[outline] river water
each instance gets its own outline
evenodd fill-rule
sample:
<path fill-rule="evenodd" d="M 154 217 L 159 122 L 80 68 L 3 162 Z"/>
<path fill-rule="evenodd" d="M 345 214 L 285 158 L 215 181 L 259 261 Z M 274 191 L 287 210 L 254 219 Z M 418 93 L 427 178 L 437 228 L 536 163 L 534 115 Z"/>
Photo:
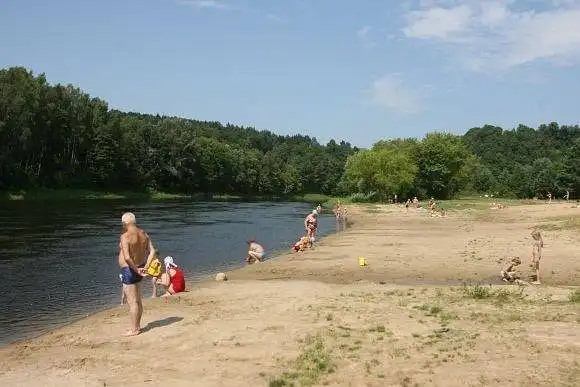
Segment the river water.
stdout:
<path fill-rule="evenodd" d="M 87 200 L 63 202 L 35 202 L 17 201 L 0 203 L 0 295 L 0 346 L 15 340 L 34 336 L 79 318 L 119 303 L 121 286 L 117 259 L 121 214 L 126 211 L 134 211 L 138 224 L 148 232 L 161 256 L 171 255 L 184 270 L 190 287 L 193 280 L 204 278 L 216 273 L 244 265 L 247 248 L 246 239 L 255 238 L 264 245 L 268 253 L 288 249 L 304 231 L 303 219 L 313 207 L 300 203 L 263 203 L 170 201 L 142 203 L 105 200 Z M 319 222 L 319 236 L 327 235 L 335 226 L 332 217 L 321 216 Z M 150 281 L 143 281 L 142 291 L 145 297 L 151 294 Z"/>

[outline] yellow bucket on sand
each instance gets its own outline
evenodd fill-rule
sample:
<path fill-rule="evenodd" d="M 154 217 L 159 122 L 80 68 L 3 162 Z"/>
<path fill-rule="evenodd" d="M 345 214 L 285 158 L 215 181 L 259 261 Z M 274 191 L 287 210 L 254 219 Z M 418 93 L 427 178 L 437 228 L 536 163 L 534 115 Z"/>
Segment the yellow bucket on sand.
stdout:
<path fill-rule="evenodd" d="M 358 262 L 359 266 L 367 266 L 368 263 L 367 263 L 366 259 L 362 257 L 358 257 Z"/>

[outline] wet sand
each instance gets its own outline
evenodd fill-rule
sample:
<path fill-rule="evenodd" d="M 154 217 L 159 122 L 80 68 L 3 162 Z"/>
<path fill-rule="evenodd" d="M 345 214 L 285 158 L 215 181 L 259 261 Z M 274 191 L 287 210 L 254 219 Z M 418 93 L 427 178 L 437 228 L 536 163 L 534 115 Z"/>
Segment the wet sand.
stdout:
<path fill-rule="evenodd" d="M 343 233 L 326 237 L 306 253 L 290 254 L 228 273 L 229 282 L 204 281 L 188 292 L 168 299 L 146 299 L 143 320 L 144 334 L 128 338 L 122 336 L 128 325 L 128 307 L 118 307 L 83 319 L 35 339 L 16 343 L 0 351 L 0 386 L 129 386 L 138 385 L 211 386 L 308 385 L 373 386 L 560 385 L 573 385 L 580 380 L 580 303 L 570 301 L 571 286 L 579 284 L 580 268 L 577 252 L 580 235 L 565 219 L 580 215 L 580 210 L 565 203 L 511 206 L 502 210 L 490 210 L 485 203 L 468 210 L 450 211 L 445 218 L 429 218 L 427 211 L 391 205 L 349 206 L 349 215 L 354 224 Z M 545 247 L 542 262 L 542 286 L 521 287 L 504 285 L 498 277 L 505 258 L 515 255 L 522 257 L 522 271 L 526 272 L 531 252 L 530 228 L 542 224 Z M 358 256 L 366 258 L 369 266 L 358 267 Z"/>

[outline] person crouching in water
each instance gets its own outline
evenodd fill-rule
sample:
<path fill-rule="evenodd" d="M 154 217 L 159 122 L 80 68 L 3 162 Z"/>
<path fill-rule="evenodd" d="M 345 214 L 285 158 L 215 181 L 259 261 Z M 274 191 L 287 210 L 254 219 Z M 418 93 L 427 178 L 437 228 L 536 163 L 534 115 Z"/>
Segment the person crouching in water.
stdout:
<path fill-rule="evenodd" d="M 165 273 L 161 274 L 160 278 L 156 281 L 156 285 L 161 285 L 165 287 L 166 291 L 163 297 L 165 297 L 179 293 L 185 291 L 185 279 L 184 274 L 180 268 L 175 264 L 171 256 L 167 256 L 164 260 L 165 268 Z"/>
<path fill-rule="evenodd" d="M 262 262 L 264 255 L 265 251 L 264 248 L 253 239 L 247 241 L 248 245 L 249 245 L 248 254 L 246 261 L 250 264 L 261 262 Z"/>
<path fill-rule="evenodd" d="M 502 280 L 506 282 L 514 282 L 518 280 L 519 280 L 519 276 L 515 268 L 521 264 L 521 261 L 519 257 L 513 257 L 504 267 L 501 272 Z"/>

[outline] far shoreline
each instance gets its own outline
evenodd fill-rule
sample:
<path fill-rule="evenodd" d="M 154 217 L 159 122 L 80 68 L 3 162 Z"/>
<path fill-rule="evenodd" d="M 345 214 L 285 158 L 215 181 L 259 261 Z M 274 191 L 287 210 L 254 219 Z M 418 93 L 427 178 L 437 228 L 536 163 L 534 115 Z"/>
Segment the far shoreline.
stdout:
<path fill-rule="evenodd" d="M 33 189 L 31 190 L 0 190 L 0 203 L 5 202 L 15 202 L 22 201 L 31 202 L 38 201 L 95 200 L 132 200 L 155 201 L 185 200 L 198 201 L 214 201 L 218 202 L 229 201 L 254 202 L 262 201 L 265 202 L 302 202 L 312 204 L 319 204 L 323 206 L 337 200 L 348 201 L 346 198 L 331 196 L 323 194 L 310 193 L 291 195 L 260 195 L 240 194 L 218 193 L 175 193 L 155 191 L 148 192 L 128 191 L 103 191 L 84 189 Z"/>

